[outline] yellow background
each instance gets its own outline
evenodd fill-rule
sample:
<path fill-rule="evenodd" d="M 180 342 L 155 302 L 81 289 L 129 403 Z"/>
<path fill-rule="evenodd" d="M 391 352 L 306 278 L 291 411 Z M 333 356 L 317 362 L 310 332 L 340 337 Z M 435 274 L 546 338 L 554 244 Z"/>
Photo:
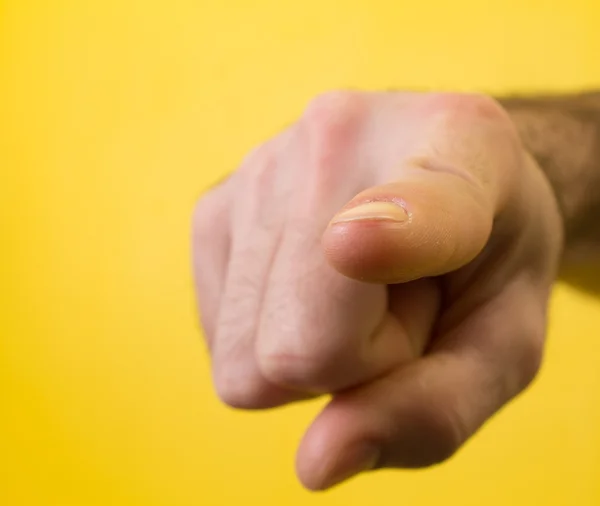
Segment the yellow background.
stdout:
<path fill-rule="evenodd" d="M 238 413 L 220 406 L 212 391 L 204 349 L 196 326 L 190 273 L 188 228 L 193 201 L 208 185 L 233 168 L 247 150 L 297 116 L 311 96 L 323 90 L 347 86 L 373 88 L 412 87 L 505 90 L 562 90 L 600 85 L 600 4 L 594 0 L 454 0 L 342 0 L 282 0 L 54 1 L 0 0 L 0 504 L 10 506 L 343 505 L 600 505 L 600 301 L 562 286 L 554 298 L 548 355 L 543 371 L 533 388 L 492 421 L 453 461 L 439 468 L 423 472 L 381 472 L 354 481 L 329 493 L 310 495 L 301 489 L 293 474 L 293 454 L 302 431 L 319 408 L 319 402 L 266 413 Z"/>

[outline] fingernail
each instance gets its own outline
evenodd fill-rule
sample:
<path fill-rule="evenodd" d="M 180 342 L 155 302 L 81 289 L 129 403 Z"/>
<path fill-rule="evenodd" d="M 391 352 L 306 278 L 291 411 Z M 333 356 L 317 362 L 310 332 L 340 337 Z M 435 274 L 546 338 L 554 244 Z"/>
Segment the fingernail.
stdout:
<path fill-rule="evenodd" d="M 345 461 L 339 463 L 338 468 L 327 478 L 323 484 L 322 489 L 330 488 L 342 482 L 347 480 L 360 473 L 374 469 L 378 462 L 379 458 L 379 452 L 375 447 L 369 446 L 365 446 L 357 451 Z"/>
<path fill-rule="evenodd" d="M 384 201 L 374 201 L 365 203 L 343 211 L 334 217 L 331 223 L 339 223 L 363 220 L 376 220 L 402 222 L 408 220 L 408 215 L 404 208 L 394 202 Z"/>

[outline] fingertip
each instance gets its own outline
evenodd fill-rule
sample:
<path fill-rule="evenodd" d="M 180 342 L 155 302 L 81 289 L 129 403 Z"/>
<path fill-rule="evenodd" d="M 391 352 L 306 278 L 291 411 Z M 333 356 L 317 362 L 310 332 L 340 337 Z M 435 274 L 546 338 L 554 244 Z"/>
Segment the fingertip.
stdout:
<path fill-rule="evenodd" d="M 489 202 L 483 200 L 476 190 L 462 179 L 450 176 L 433 178 L 428 172 L 404 180 L 369 189 L 358 195 L 332 219 L 323 236 L 322 243 L 326 257 L 333 267 L 346 276 L 363 281 L 385 283 L 398 283 L 445 274 L 466 265 L 482 251 L 490 235 L 493 221 L 493 213 Z"/>
<path fill-rule="evenodd" d="M 323 236 L 322 245 L 325 256 L 331 265 L 342 274 L 354 279 L 371 282 L 388 282 L 390 277 L 401 278 L 410 277 L 409 269 L 406 269 L 407 263 L 406 253 L 411 253 L 400 242 L 401 235 L 397 229 L 405 224 L 383 220 L 357 220 L 331 223 Z"/>
<path fill-rule="evenodd" d="M 327 490 L 352 478 L 359 474 L 376 468 L 380 458 L 380 452 L 377 446 L 368 442 L 360 443 L 352 443 L 339 446 L 335 444 L 334 434 L 321 433 L 329 440 L 320 440 L 319 436 L 314 433 L 317 431 L 308 432 L 298 453 L 296 464 L 297 474 L 304 487 L 311 491 L 322 491 Z"/>
<path fill-rule="evenodd" d="M 402 276 L 398 271 L 401 266 L 406 264 L 406 259 L 401 256 L 402 245 L 398 240 L 404 235 L 402 231 L 409 227 L 411 217 L 403 202 L 392 199 L 374 199 L 356 203 L 352 202 L 338 213 L 331 221 L 323 237 L 323 246 L 326 257 L 337 270 L 346 276 L 364 281 L 379 282 L 388 282 L 390 276 Z"/>
<path fill-rule="evenodd" d="M 438 247 L 447 240 L 443 237 L 449 232 L 420 226 L 419 220 L 399 222 L 380 219 L 366 219 L 331 223 L 322 238 L 323 251 L 329 263 L 338 271 L 348 277 L 362 281 L 376 283 L 403 283 L 424 277 L 436 276 L 445 273 L 452 264 L 449 258 L 453 250 L 447 247 Z"/>

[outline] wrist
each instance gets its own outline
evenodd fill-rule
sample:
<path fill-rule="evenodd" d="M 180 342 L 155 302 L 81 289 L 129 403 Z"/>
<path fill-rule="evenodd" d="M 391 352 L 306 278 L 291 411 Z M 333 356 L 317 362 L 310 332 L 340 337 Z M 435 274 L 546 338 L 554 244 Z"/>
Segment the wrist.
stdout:
<path fill-rule="evenodd" d="M 546 175 L 554 191 L 564 222 L 566 243 L 563 264 L 597 261 L 600 247 L 600 92 L 579 95 L 556 97 L 528 98 L 500 98 L 500 103 L 505 107 L 516 126 L 525 148 L 535 159 Z"/>

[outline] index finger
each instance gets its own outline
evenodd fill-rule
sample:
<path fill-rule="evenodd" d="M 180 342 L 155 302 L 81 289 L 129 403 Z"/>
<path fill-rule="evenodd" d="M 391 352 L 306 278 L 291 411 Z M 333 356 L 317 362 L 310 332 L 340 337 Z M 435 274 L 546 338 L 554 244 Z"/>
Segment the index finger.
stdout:
<path fill-rule="evenodd" d="M 491 300 L 449 334 L 432 353 L 370 384 L 336 396 L 315 421 L 303 439 L 297 458 L 297 469 L 301 480 L 309 489 L 325 489 L 362 471 L 384 467 L 414 468 L 436 464 L 450 457 L 492 415 L 531 381 L 539 367 L 544 333 L 544 300 L 522 280 L 518 280 L 506 289 L 501 296 Z M 512 317 L 508 322 L 505 316 L 508 311 Z"/>

